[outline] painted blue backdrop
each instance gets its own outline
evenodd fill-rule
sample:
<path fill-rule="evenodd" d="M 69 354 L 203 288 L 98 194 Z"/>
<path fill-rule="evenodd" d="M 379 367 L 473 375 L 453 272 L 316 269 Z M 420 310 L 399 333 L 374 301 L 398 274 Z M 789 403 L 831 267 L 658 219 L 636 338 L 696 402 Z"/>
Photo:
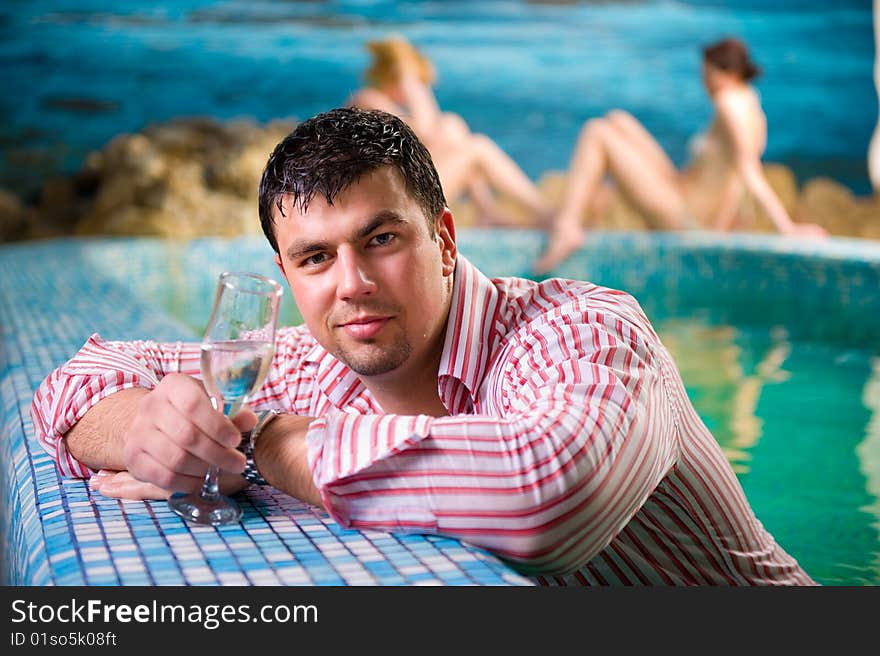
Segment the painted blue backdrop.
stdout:
<path fill-rule="evenodd" d="M 833 177 L 861 195 L 869 192 L 865 154 L 877 118 L 877 99 L 872 77 L 874 46 L 870 0 L 651 0 L 564 2 L 510 0 L 429 2 L 213 0 L 182 0 L 158 3 L 147 0 L 5 0 L 0 3 L 0 141 L 0 187 L 31 194 L 44 176 L 77 169 L 88 150 L 102 147 L 113 135 L 177 116 L 209 115 L 221 118 L 302 118 L 343 103 L 368 62 L 363 42 L 394 32 L 406 35 L 435 61 L 440 74 L 436 93 L 445 108 L 461 113 L 473 127 L 494 137 L 534 179 L 547 170 L 565 168 L 581 122 L 617 106 L 638 115 L 679 165 L 687 156 L 687 138 L 705 126 L 711 111 L 699 81 L 700 46 L 728 34 L 745 38 L 765 73 L 757 82 L 769 120 L 769 141 L 765 159 L 791 165 L 800 180 L 819 175 Z"/>

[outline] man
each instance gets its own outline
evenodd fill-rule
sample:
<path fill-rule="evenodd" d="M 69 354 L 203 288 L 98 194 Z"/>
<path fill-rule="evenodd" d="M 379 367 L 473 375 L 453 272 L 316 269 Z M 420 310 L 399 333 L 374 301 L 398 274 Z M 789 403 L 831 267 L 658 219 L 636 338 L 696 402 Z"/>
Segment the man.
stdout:
<path fill-rule="evenodd" d="M 36 394 L 32 412 L 40 439 L 65 473 L 84 476 L 99 469 L 117 470 L 97 486 L 109 496 L 167 496 L 169 490 L 197 490 L 209 462 L 225 469 L 227 490 L 243 486 L 239 471 L 327 510 L 342 525 L 360 528 L 447 534 L 492 551 L 543 582 L 598 584 L 814 584 L 757 521 L 729 464 L 689 402 L 676 367 L 634 299 L 624 293 L 583 282 L 553 279 L 539 283 L 517 278 L 488 279 L 457 252 L 453 219 L 427 151 L 403 121 L 383 112 L 339 108 L 301 123 L 271 154 L 260 185 L 260 221 L 306 323 L 280 330 L 272 371 L 252 406 L 283 410 L 278 416 L 264 412 L 252 435 L 251 463 L 236 448 L 240 431 L 252 428 L 255 416 L 247 410 L 231 421 L 214 411 L 198 380 L 198 344 L 109 343 L 94 334 L 75 358 L 48 376 Z"/>

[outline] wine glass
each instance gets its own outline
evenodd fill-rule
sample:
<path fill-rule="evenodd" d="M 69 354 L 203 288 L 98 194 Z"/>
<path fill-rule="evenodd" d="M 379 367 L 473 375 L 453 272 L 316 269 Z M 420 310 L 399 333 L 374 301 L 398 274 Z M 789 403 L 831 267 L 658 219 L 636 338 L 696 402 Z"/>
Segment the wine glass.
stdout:
<path fill-rule="evenodd" d="M 201 371 L 204 384 L 214 407 L 229 417 L 234 416 L 253 393 L 261 387 L 273 358 L 275 332 L 282 288 L 276 281 L 257 274 L 244 272 L 225 272 L 219 275 L 214 303 L 201 347 Z M 216 526 L 240 521 L 242 510 L 235 501 L 219 492 L 219 468 L 213 465 L 208 468 L 201 490 L 197 493 L 175 493 L 168 500 L 169 507 L 178 515 L 191 522 Z"/>

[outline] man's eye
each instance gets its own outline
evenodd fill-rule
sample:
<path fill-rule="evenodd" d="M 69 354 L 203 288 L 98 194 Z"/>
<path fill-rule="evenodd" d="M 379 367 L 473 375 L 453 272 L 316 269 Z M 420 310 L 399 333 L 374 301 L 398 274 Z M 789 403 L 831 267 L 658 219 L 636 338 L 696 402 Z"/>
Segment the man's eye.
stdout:
<path fill-rule="evenodd" d="M 317 253 L 310 256 L 302 261 L 302 264 L 306 266 L 311 266 L 318 265 L 322 263 L 326 260 L 326 254 L 322 253 Z"/>
<path fill-rule="evenodd" d="M 386 245 L 390 243 L 395 239 L 395 235 L 392 233 L 384 233 L 374 236 L 371 241 L 379 245 Z"/>

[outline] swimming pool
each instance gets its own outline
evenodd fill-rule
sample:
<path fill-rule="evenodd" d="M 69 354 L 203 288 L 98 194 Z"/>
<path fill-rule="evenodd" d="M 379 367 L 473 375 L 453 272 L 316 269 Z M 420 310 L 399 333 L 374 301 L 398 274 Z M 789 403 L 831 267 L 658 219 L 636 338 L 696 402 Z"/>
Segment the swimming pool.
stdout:
<path fill-rule="evenodd" d="M 825 244 L 800 243 L 770 235 L 654 234 L 592 232 L 585 248 L 559 269 L 559 275 L 580 278 L 628 291 L 638 299 L 676 360 L 692 402 L 730 459 L 760 521 L 818 582 L 828 585 L 880 585 L 880 324 L 880 244 L 836 238 Z M 175 244 L 152 240 L 97 240 L 76 248 L 81 265 L 130 288 L 148 303 L 159 303 L 197 335 L 208 313 L 214 278 L 224 268 L 247 268 L 278 278 L 263 237 L 245 237 L 232 240 L 209 238 Z M 523 273 L 538 252 L 542 236 L 531 231 L 464 230 L 458 232 L 460 250 L 489 275 Z M 296 310 L 285 289 L 284 321 L 298 322 Z"/>

